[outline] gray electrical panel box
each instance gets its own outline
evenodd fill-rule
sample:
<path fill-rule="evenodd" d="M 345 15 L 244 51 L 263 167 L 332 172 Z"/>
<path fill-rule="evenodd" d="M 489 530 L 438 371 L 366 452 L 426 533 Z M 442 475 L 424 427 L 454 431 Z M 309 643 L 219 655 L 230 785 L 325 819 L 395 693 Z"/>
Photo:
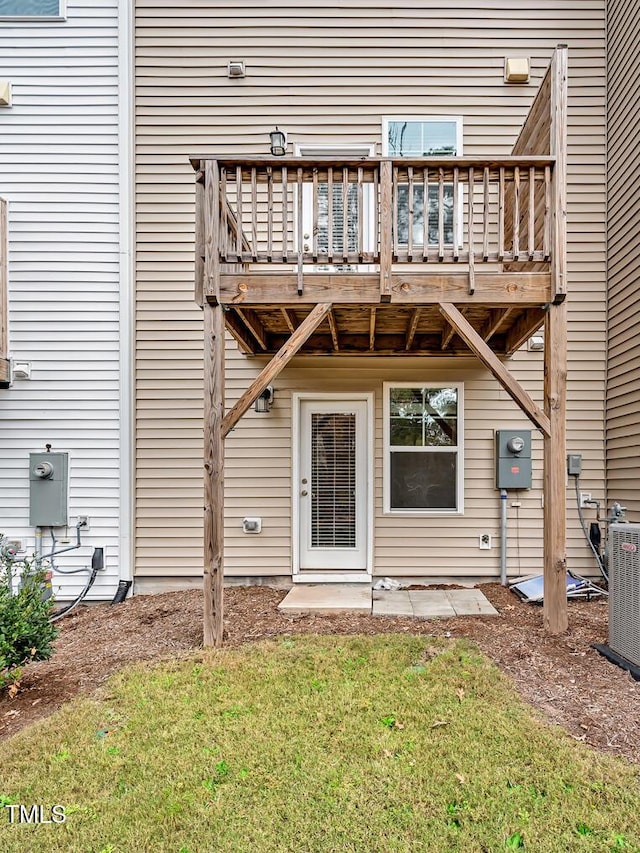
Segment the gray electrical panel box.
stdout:
<path fill-rule="evenodd" d="M 530 489 L 532 485 L 531 440 L 531 430 L 495 430 L 496 488 L 502 489 Z"/>
<path fill-rule="evenodd" d="M 30 481 L 30 525 L 36 527 L 58 527 L 67 525 L 68 481 L 68 453 L 64 452 L 30 453 L 29 477 Z"/>

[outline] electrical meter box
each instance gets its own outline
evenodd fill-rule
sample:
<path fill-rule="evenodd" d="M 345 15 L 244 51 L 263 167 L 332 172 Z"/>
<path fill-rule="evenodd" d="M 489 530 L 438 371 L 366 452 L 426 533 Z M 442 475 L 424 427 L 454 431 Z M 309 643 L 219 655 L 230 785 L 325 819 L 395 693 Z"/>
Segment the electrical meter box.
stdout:
<path fill-rule="evenodd" d="M 30 525 L 36 527 L 58 527 L 67 525 L 68 483 L 68 452 L 45 452 L 43 453 L 31 453 L 29 463 L 30 495 Z"/>
<path fill-rule="evenodd" d="M 531 430 L 495 430 L 496 489 L 530 489 L 532 485 L 531 438 Z"/>

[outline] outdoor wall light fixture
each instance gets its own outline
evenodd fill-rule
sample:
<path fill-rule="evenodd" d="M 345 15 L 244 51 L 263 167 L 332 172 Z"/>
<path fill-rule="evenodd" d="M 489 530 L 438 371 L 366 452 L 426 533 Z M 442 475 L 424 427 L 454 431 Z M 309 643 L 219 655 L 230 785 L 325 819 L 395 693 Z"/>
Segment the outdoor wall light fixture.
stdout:
<path fill-rule="evenodd" d="M 268 413 L 273 405 L 274 399 L 274 391 L 273 386 L 267 386 L 267 387 L 256 400 L 254 406 L 256 413 Z"/>
<path fill-rule="evenodd" d="M 286 133 L 279 130 L 277 126 L 274 130 L 270 132 L 270 151 L 273 156 L 283 156 L 286 154 L 287 140 Z"/>
<path fill-rule="evenodd" d="M 544 336 L 541 334 L 537 334 L 530 337 L 527 343 L 527 347 L 529 351 L 544 351 Z"/>
<path fill-rule="evenodd" d="M 244 61 L 229 61 L 227 69 L 228 69 L 228 77 L 237 79 L 246 77 L 246 72 L 245 65 Z"/>

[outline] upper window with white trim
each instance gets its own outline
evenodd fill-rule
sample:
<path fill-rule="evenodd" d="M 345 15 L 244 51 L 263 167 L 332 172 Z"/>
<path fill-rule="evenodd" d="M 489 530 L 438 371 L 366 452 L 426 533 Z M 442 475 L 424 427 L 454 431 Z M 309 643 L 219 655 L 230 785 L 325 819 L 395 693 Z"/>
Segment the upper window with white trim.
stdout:
<path fill-rule="evenodd" d="M 463 386 L 459 384 L 413 383 L 384 384 L 384 439 L 385 453 L 384 512 L 417 513 L 461 513 L 463 508 Z"/>
<path fill-rule="evenodd" d="M 57 21 L 66 19 L 66 5 L 65 0 L 0 0 L 0 20 L 40 20 Z"/>
<path fill-rule="evenodd" d="M 458 116 L 392 116 L 383 118 L 383 155 L 396 158 L 412 158 L 461 156 L 463 152 L 463 139 L 462 118 Z M 424 245 L 424 186 L 416 185 L 413 190 L 413 245 Z M 439 237 L 439 187 L 435 184 L 428 186 L 428 244 L 437 244 Z M 398 185 L 398 241 L 402 244 L 408 244 L 408 228 L 409 190 L 407 185 Z M 443 198 L 444 242 L 450 246 L 453 242 L 453 184 L 445 184 Z"/>

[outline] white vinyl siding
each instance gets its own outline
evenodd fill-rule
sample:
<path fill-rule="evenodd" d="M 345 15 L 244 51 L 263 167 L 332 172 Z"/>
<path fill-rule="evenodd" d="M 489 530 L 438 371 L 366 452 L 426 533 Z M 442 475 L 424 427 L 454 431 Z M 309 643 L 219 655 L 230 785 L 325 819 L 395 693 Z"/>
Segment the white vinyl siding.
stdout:
<path fill-rule="evenodd" d="M 465 156 L 509 155 L 557 42 L 569 42 L 569 169 L 568 192 L 569 352 L 568 451 L 583 453 L 583 489 L 602 496 L 604 489 L 605 270 L 605 65 L 604 0 L 575 4 L 549 0 L 528 6 L 508 0 L 487 3 L 423 4 L 384 0 L 323 5 L 304 0 L 279 0 L 274 4 L 213 0 L 194 6 L 139 0 L 136 12 L 137 391 L 137 577 L 140 589 L 202 582 L 202 314 L 193 301 L 194 253 L 194 176 L 188 157 L 208 155 L 269 156 L 269 131 L 276 126 L 287 131 L 289 144 L 342 145 L 376 142 L 376 153 L 382 154 L 382 116 L 462 116 Z M 295 358 L 275 381 L 276 401 L 268 417 L 249 412 L 226 440 L 225 501 L 225 571 L 228 576 L 291 575 L 291 395 L 295 392 L 374 392 L 376 408 L 374 573 L 380 575 L 476 576 L 493 579 L 499 576 L 499 549 L 478 550 L 479 533 L 499 534 L 499 494 L 494 488 L 493 429 L 531 426 L 508 396 L 475 359 Z M 383 381 L 464 382 L 465 398 L 465 517 L 414 518 L 383 514 Z M 542 441 L 533 431 L 534 486 L 509 500 L 508 571 L 537 572 L 542 568 Z M 266 363 L 265 357 L 246 358 L 228 341 L 226 407 L 234 403 Z M 595 568 L 568 491 L 568 565 L 582 573 Z M 539 405 L 542 399 L 542 354 L 520 351 L 508 364 Z M 504 58 L 512 54 L 531 58 L 531 84 L 504 85 Z M 241 533 L 243 516 L 262 516 L 263 533 L 252 536 Z M 243 58 L 248 73 L 243 80 L 228 80 L 228 59 Z"/>
<path fill-rule="evenodd" d="M 77 515 L 88 515 L 91 529 L 83 535 L 83 547 L 58 558 L 62 569 L 90 565 L 93 546 L 105 547 L 105 571 L 100 572 L 89 598 L 112 598 L 120 575 L 119 530 L 121 455 L 120 427 L 120 203 L 119 192 L 120 172 L 128 166 L 119 158 L 119 99 L 118 0 L 69 0 L 66 23 L 3 22 L 4 63 L 2 73 L 13 84 L 13 106 L 0 112 L 0 195 L 9 201 L 9 349 L 13 360 L 31 363 L 31 380 L 16 380 L 10 390 L 0 391 L 0 466 L 5 474 L 0 483 L 0 530 L 12 539 L 22 540 L 29 554 L 35 547 L 35 530 L 29 526 L 29 452 L 45 450 L 45 444 L 69 453 L 69 537 L 74 540 Z M 86 574 L 54 577 L 54 590 L 65 599 L 82 589 Z"/>

